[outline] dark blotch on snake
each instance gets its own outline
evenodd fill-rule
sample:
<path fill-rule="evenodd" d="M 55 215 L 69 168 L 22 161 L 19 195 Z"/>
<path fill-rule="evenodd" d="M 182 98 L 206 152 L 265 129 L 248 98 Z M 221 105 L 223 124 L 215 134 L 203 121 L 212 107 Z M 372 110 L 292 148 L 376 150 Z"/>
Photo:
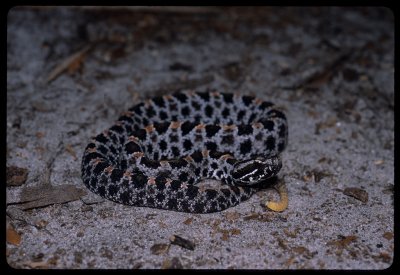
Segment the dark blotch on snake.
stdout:
<path fill-rule="evenodd" d="M 101 143 L 106 143 L 108 140 L 109 139 L 105 137 L 103 133 L 98 135 L 95 137 L 95 140 Z"/>
<path fill-rule="evenodd" d="M 222 97 L 223 97 L 225 102 L 230 103 L 234 102 L 233 101 L 233 94 L 229 93 L 221 93 Z"/>
<path fill-rule="evenodd" d="M 182 108 L 181 111 L 182 116 L 188 116 L 190 113 L 190 108 L 187 106 L 186 106 Z"/>
<path fill-rule="evenodd" d="M 144 103 L 142 102 L 131 108 L 129 110 L 135 113 L 136 115 L 141 116 L 142 114 L 142 108 L 144 105 Z"/>
<path fill-rule="evenodd" d="M 156 97 L 155 97 L 151 100 L 154 102 L 156 106 L 163 108 L 165 107 L 165 102 L 163 98 L 163 97 L 158 96 Z"/>
<path fill-rule="evenodd" d="M 159 114 L 159 116 L 161 120 L 165 120 L 169 117 L 167 113 L 164 111 L 160 111 Z"/>
<path fill-rule="evenodd" d="M 272 117 L 279 118 L 286 120 L 286 116 L 281 112 L 277 110 L 271 110 L 273 111 L 269 111 L 268 114 L 267 112 L 268 116 Z"/>
<path fill-rule="evenodd" d="M 207 150 L 212 151 L 218 150 L 217 149 L 217 144 L 213 142 L 206 142 L 206 145 L 205 143 Z"/>
<path fill-rule="evenodd" d="M 208 104 L 205 108 L 205 113 L 207 117 L 212 117 L 212 116 L 214 109 L 209 105 Z"/>
<path fill-rule="evenodd" d="M 269 150 L 273 150 L 275 146 L 275 138 L 273 136 L 269 136 L 265 142 L 264 141 L 265 147 Z"/>
<path fill-rule="evenodd" d="M 146 149 L 145 151 L 147 152 L 145 153 L 149 155 L 153 153 L 153 148 L 152 144 L 147 144 Z"/>
<path fill-rule="evenodd" d="M 278 130 L 278 134 L 280 138 L 284 138 L 286 134 L 287 130 L 285 126 L 282 124 L 280 126 L 279 124 Z"/>
<path fill-rule="evenodd" d="M 278 145 L 278 149 L 279 151 L 283 151 L 285 147 L 285 144 L 283 142 L 279 142 Z"/>
<path fill-rule="evenodd" d="M 167 148 L 167 144 L 165 140 L 161 140 L 159 143 L 159 147 L 161 151 L 165 151 Z"/>
<path fill-rule="evenodd" d="M 146 109 L 146 114 L 148 118 L 151 118 L 156 115 L 156 113 L 154 109 L 155 108 L 150 107 Z"/>
<path fill-rule="evenodd" d="M 263 124 L 264 128 L 270 131 L 273 131 L 274 127 L 274 122 L 269 119 L 262 119 L 264 120 L 259 121 Z"/>
<path fill-rule="evenodd" d="M 181 129 L 182 135 L 185 135 L 191 131 L 197 124 L 189 121 L 185 121 L 181 126 Z"/>
<path fill-rule="evenodd" d="M 198 92 L 200 93 L 196 93 L 206 102 L 208 102 L 210 99 L 210 94 L 205 92 Z"/>
<path fill-rule="evenodd" d="M 95 175 L 99 175 L 103 172 L 105 168 L 109 167 L 109 165 L 106 161 L 102 161 L 98 163 L 97 163 L 93 171 L 93 172 Z"/>
<path fill-rule="evenodd" d="M 178 157 L 180 155 L 180 151 L 178 147 L 174 146 L 172 146 L 171 148 L 172 154 L 175 156 L 173 157 Z"/>
<path fill-rule="evenodd" d="M 251 135 L 253 132 L 253 127 L 250 125 L 239 125 L 238 128 L 238 134 L 239 136 L 244 135 Z"/>
<path fill-rule="evenodd" d="M 142 151 L 139 145 L 136 143 L 132 141 L 125 144 L 125 151 L 130 154 L 131 154 L 135 152 L 140 152 Z"/>
<path fill-rule="evenodd" d="M 205 126 L 206 134 L 208 138 L 213 137 L 221 128 L 221 127 L 217 125 L 214 125 L 210 124 L 212 125 L 207 125 Z"/>
<path fill-rule="evenodd" d="M 116 184 L 110 184 L 108 187 L 108 191 L 109 195 L 113 196 L 118 192 L 119 188 Z"/>
<path fill-rule="evenodd" d="M 102 159 L 104 158 L 103 155 L 96 152 L 92 152 L 92 153 L 87 154 L 83 157 L 85 158 L 84 161 L 86 162 L 90 162 L 91 160 L 99 158 Z"/>
<path fill-rule="evenodd" d="M 237 115 L 237 121 L 242 121 L 244 116 L 245 116 L 246 112 L 244 110 L 240 110 Z"/>
<path fill-rule="evenodd" d="M 142 157 L 140 161 L 140 165 L 141 164 L 149 168 L 151 168 L 155 169 L 159 167 L 160 165 L 159 161 L 153 160 L 146 157 Z"/>
<path fill-rule="evenodd" d="M 189 139 L 185 139 L 183 143 L 183 146 L 186 151 L 188 151 L 192 149 L 193 145 L 193 144 Z"/>
<path fill-rule="evenodd" d="M 210 151 L 209 154 L 210 157 L 214 159 L 219 159 L 222 155 L 226 154 L 225 153 L 218 151 Z"/>
<path fill-rule="evenodd" d="M 196 111 L 200 110 L 201 106 L 201 105 L 196 102 L 192 102 L 192 106 Z"/>
<path fill-rule="evenodd" d="M 232 135 L 224 135 L 222 138 L 221 144 L 222 142 L 222 144 L 233 145 L 234 143 L 234 136 Z"/>
<path fill-rule="evenodd" d="M 180 140 L 179 139 L 177 134 L 170 134 L 169 137 L 169 141 L 172 143 L 176 143 Z"/>
<path fill-rule="evenodd" d="M 166 132 L 168 129 L 170 125 L 170 123 L 168 122 L 163 122 L 161 123 L 154 123 L 153 125 L 158 134 L 160 134 L 160 135 Z"/>
<path fill-rule="evenodd" d="M 202 161 L 203 157 L 200 151 L 196 151 L 190 155 L 193 159 L 194 161 L 198 163 Z"/>
<path fill-rule="evenodd" d="M 97 151 L 98 151 L 104 155 L 107 155 L 109 151 L 109 149 L 107 149 L 104 145 L 100 145 L 97 147 Z"/>
<path fill-rule="evenodd" d="M 243 103 L 246 105 L 244 106 L 249 106 L 252 102 L 254 99 L 254 97 L 250 96 L 244 96 L 242 97 Z"/>
<path fill-rule="evenodd" d="M 133 123 L 133 121 L 132 117 L 125 115 L 121 116 L 120 116 L 118 120 L 119 121 L 124 122 Z"/>
<path fill-rule="evenodd" d="M 173 169 L 185 167 L 187 165 L 187 161 L 181 158 L 177 159 L 171 160 L 169 162 L 170 165 Z"/>
<path fill-rule="evenodd" d="M 179 176 L 178 179 L 183 182 L 186 182 L 188 179 L 188 174 L 186 172 L 182 172 Z"/>
<path fill-rule="evenodd" d="M 178 94 L 174 94 L 175 98 L 177 98 L 180 102 L 185 103 L 187 100 L 188 99 L 186 95 L 182 93 L 176 93 Z"/>
<path fill-rule="evenodd" d="M 124 173 L 121 170 L 114 168 L 111 173 L 111 178 L 113 181 L 114 182 L 119 182 L 121 179 Z"/>
<path fill-rule="evenodd" d="M 229 108 L 224 108 L 224 109 L 221 114 L 223 115 L 221 116 L 225 119 L 230 116 L 230 112 Z"/>

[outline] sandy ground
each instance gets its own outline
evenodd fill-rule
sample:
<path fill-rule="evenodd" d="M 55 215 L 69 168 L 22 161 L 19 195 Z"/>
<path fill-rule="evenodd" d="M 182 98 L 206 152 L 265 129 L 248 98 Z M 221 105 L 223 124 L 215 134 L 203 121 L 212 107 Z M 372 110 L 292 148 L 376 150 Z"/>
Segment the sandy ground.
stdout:
<path fill-rule="evenodd" d="M 393 263 L 394 236 L 394 18 L 390 10 L 383 8 L 191 8 L 154 9 L 135 7 L 128 9 L 19 7 L 9 11 L 7 22 L 7 241 L 6 256 L 8 264 L 14 268 L 108 268 L 279 269 L 386 269 Z M 260 191 L 249 200 L 233 208 L 215 214 L 194 214 L 126 206 L 101 199 L 86 189 L 81 180 L 80 169 L 82 153 L 90 137 L 111 126 L 122 112 L 141 100 L 152 96 L 190 89 L 201 90 L 209 89 L 255 95 L 275 103 L 285 110 L 289 124 L 289 144 L 283 155 L 284 165 L 279 176 L 289 189 L 289 208 L 282 213 L 270 212 L 259 204 L 266 199 L 278 199 L 277 193 L 272 189 Z M 176 244 L 170 240 L 174 234 L 184 239 Z"/>

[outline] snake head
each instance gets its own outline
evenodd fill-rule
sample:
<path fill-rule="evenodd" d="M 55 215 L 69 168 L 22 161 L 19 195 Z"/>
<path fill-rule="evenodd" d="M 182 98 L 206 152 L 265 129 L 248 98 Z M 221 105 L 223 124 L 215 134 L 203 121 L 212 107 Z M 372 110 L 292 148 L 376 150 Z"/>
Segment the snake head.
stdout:
<path fill-rule="evenodd" d="M 234 164 L 233 170 L 231 174 L 234 182 L 238 184 L 243 185 L 249 186 L 257 184 L 263 181 L 276 175 L 280 170 L 282 166 L 282 162 L 280 157 L 277 155 L 265 158 L 267 157 L 259 157 L 252 159 L 240 161 Z"/>

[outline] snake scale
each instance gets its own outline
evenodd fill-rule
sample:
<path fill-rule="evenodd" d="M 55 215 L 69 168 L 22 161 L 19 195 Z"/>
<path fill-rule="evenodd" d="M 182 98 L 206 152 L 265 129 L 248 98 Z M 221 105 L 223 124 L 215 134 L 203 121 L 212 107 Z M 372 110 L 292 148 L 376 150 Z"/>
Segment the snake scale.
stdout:
<path fill-rule="evenodd" d="M 251 96 L 228 93 L 210 92 L 177 92 L 173 94 L 155 97 L 134 106 L 120 116 L 117 122 L 110 128 L 94 137 L 86 147 L 82 160 L 82 179 L 88 189 L 106 199 L 127 205 L 147 207 L 194 213 L 207 213 L 220 211 L 233 206 L 249 198 L 262 186 L 268 184 L 268 179 L 276 175 L 282 167 L 280 154 L 287 145 L 288 129 L 286 116 L 271 103 Z M 206 178 L 219 180 L 221 184 L 210 187 L 201 183 Z"/>

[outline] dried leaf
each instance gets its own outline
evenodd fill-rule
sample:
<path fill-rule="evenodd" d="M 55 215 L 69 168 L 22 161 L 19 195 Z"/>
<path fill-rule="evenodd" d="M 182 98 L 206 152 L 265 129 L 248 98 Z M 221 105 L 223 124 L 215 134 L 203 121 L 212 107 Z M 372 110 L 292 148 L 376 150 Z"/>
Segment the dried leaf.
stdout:
<path fill-rule="evenodd" d="M 393 239 L 393 235 L 394 237 L 393 233 L 389 232 L 385 232 L 383 235 L 383 237 L 388 240 L 389 240 Z"/>
<path fill-rule="evenodd" d="M 193 219 L 194 218 L 190 218 L 186 219 L 183 223 L 186 225 L 190 225 L 192 223 Z"/>
<path fill-rule="evenodd" d="M 226 212 L 225 214 L 225 218 L 228 220 L 232 220 L 230 221 L 236 220 L 241 217 L 240 213 L 239 213 L 235 211 L 233 212 Z"/>
<path fill-rule="evenodd" d="M 345 188 L 345 190 L 343 192 L 345 195 L 353 197 L 365 203 L 368 201 L 368 193 L 364 190 L 359 188 L 351 187 L 349 188 Z"/>
<path fill-rule="evenodd" d="M 243 216 L 243 220 L 248 221 L 246 220 L 251 220 L 258 219 L 259 215 L 258 213 L 253 213 L 251 214 L 244 217 Z"/>
<path fill-rule="evenodd" d="M 230 235 L 237 235 L 241 234 L 241 230 L 236 228 L 235 228 L 233 229 L 232 229 L 230 233 L 232 234 Z"/>
<path fill-rule="evenodd" d="M 86 195 L 86 191 L 82 189 L 78 188 L 73 185 L 66 185 L 68 184 L 59 186 L 44 185 L 33 187 L 24 188 L 21 193 L 21 198 L 20 202 L 16 202 L 18 205 L 18 207 L 24 210 L 46 206 L 58 203 L 63 203 L 72 201 L 80 199 L 82 196 Z"/>
<path fill-rule="evenodd" d="M 31 268 L 47 268 L 49 267 L 49 263 L 46 261 L 35 262 L 33 261 L 25 261 L 27 262 L 23 262 L 22 264 L 27 266 Z"/>
<path fill-rule="evenodd" d="M 151 253 L 155 255 L 161 255 L 166 253 L 167 252 L 168 252 L 170 245 L 168 244 L 154 244 L 150 249 Z"/>
<path fill-rule="evenodd" d="M 327 243 L 329 245 L 333 245 L 339 248 L 346 248 L 349 244 L 357 239 L 357 236 L 343 236 L 342 239 L 338 240 L 334 240 Z"/>
<path fill-rule="evenodd" d="M 229 233 L 228 231 L 223 231 L 225 232 L 221 232 L 223 233 L 221 237 L 221 240 L 225 241 L 229 240 L 229 236 L 230 238 Z"/>
<path fill-rule="evenodd" d="M 377 256 L 375 257 L 373 255 L 373 259 L 374 258 L 378 259 L 385 263 L 391 263 L 392 259 L 392 258 L 388 253 L 382 252 Z"/>
<path fill-rule="evenodd" d="M 174 257 L 171 260 L 167 259 L 163 261 L 161 268 L 164 269 L 181 269 L 183 268 L 182 264 L 179 259 L 180 258 Z"/>
<path fill-rule="evenodd" d="M 19 246 L 21 242 L 21 237 L 18 233 L 13 227 L 11 224 L 7 224 L 6 231 L 6 238 L 7 242 L 14 245 Z"/>

